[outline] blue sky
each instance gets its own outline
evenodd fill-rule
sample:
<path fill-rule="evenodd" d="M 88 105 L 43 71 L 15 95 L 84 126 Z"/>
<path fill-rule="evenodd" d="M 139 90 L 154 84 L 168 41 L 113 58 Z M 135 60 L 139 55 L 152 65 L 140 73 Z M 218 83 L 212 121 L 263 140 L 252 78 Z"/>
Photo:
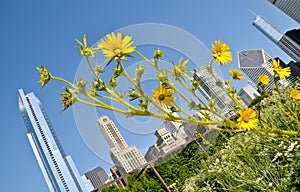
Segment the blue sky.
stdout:
<path fill-rule="evenodd" d="M 52 82 L 42 90 L 37 82 L 40 78 L 34 67 L 46 64 L 51 73 L 73 81 L 81 58 L 74 47 L 76 38 L 81 38 L 85 32 L 88 36 L 88 41 L 93 44 L 108 33 L 130 25 L 145 23 L 159 23 L 171 25 L 181 28 L 194 35 L 208 48 L 215 39 L 222 39 L 230 45 L 234 58 L 230 67 L 237 67 L 236 53 L 240 50 L 262 48 L 274 57 L 281 56 L 286 63 L 291 59 L 255 28 L 251 24 L 255 17 L 247 10 L 249 9 L 264 17 L 284 32 L 290 29 L 299 28 L 299 25 L 277 9 L 266 0 L 235 0 L 222 1 L 218 0 L 202 1 L 193 0 L 189 1 L 98 1 L 94 0 L 86 1 L 31 1 L 12 1 L 1 2 L 0 11 L 1 28 L 0 32 L 1 42 L 2 73 L 0 77 L 2 87 L 1 100 L 2 111 L 1 120 L 2 133 L 0 137 L 1 157 L 1 191 L 28 191 L 33 192 L 48 191 L 42 175 L 27 139 L 25 125 L 18 110 L 17 101 L 17 90 L 22 87 L 25 92 L 34 92 L 41 100 L 66 153 L 71 155 L 81 174 L 95 166 L 101 166 L 108 171 L 111 165 L 107 163 L 93 153 L 81 138 L 74 119 L 72 109 L 61 113 L 62 107 L 59 103 L 59 94 L 62 90 L 62 83 Z M 127 142 L 131 145 L 143 146 L 138 139 L 134 142 L 129 132 L 119 127 Z M 153 136 L 148 141 L 155 142 Z M 100 113 L 106 114 L 105 110 Z"/>

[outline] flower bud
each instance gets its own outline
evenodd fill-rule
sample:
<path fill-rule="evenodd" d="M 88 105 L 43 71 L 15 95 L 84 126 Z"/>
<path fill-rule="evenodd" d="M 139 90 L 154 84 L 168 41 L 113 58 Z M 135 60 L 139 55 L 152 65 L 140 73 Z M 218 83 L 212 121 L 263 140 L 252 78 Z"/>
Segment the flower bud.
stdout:
<path fill-rule="evenodd" d="M 117 85 L 116 79 L 115 78 L 111 78 L 109 81 L 110 87 L 113 88 Z"/>
<path fill-rule="evenodd" d="M 141 97 L 141 95 L 140 94 L 135 91 L 137 90 L 131 89 L 129 92 L 130 101 L 134 100 Z"/>

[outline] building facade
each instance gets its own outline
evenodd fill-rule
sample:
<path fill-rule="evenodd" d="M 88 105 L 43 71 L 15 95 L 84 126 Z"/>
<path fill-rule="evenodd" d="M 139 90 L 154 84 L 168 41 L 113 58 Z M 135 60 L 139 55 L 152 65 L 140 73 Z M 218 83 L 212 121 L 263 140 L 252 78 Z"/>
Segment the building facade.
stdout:
<path fill-rule="evenodd" d="M 283 50 L 285 50 L 286 53 L 297 62 L 299 62 L 300 60 L 300 29 L 296 30 L 296 29 L 292 30 L 291 30 L 285 33 L 281 39 L 280 39 L 278 43 Z M 300 13 L 300 10 L 299 11 Z"/>
<path fill-rule="evenodd" d="M 300 24 L 300 4 L 298 0 L 269 0 L 270 4 L 271 3 L 282 11 L 290 17 Z"/>
<path fill-rule="evenodd" d="M 267 37 L 278 46 L 294 60 L 296 61 L 300 61 L 300 44 L 296 41 L 294 37 L 295 31 L 285 33 L 285 34 L 280 31 L 268 21 L 262 17 L 261 16 L 257 16 L 253 22 L 253 25 Z"/>
<path fill-rule="evenodd" d="M 247 106 L 251 103 L 251 101 L 257 97 L 258 96 L 260 96 L 260 94 L 253 86 L 249 85 L 248 85 L 244 87 L 238 92 L 238 94 L 237 95 L 241 97 L 241 100 L 244 105 Z"/>
<path fill-rule="evenodd" d="M 262 49 L 258 49 L 256 50 L 246 50 L 238 52 L 238 65 L 241 70 L 256 84 L 258 84 L 258 79 L 259 75 L 264 74 L 268 75 L 270 82 L 269 84 L 265 86 L 265 90 L 267 91 L 271 91 L 274 84 L 274 72 L 270 69 L 273 67 L 272 62 L 273 58 Z M 290 83 L 286 80 L 281 79 L 280 81 L 279 79 L 279 86 L 286 86 Z M 262 89 L 259 89 L 259 92 L 262 92 Z"/>
<path fill-rule="evenodd" d="M 274 26 L 268 21 L 261 16 L 257 16 L 253 22 L 252 24 L 261 32 L 265 35 L 273 42 L 276 44 L 278 44 L 279 40 L 283 37 L 284 33 L 283 33 Z"/>
<path fill-rule="evenodd" d="M 230 97 L 223 91 L 221 87 L 216 84 L 221 83 L 222 85 L 220 86 L 226 87 L 226 86 L 223 81 L 219 76 L 218 74 L 214 72 L 215 75 L 219 82 L 214 78 L 210 71 L 208 71 L 207 66 L 200 66 L 200 67 L 194 70 L 194 79 L 199 82 L 199 87 L 198 89 L 203 96 L 204 96 L 207 101 L 209 101 L 212 99 L 216 102 L 216 106 L 224 116 L 230 117 L 236 114 L 237 113 L 233 110 L 234 108 L 234 103 Z"/>
<path fill-rule="evenodd" d="M 97 167 L 93 168 L 85 173 L 86 178 L 91 181 L 92 184 L 94 188 L 95 189 L 99 188 L 104 185 L 108 182 L 110 181 L 110 180 L 104 169 L 100 167 Z"/>
<path fill-rule="evenodd" d="M 110 147 L 110 156 L 111 158 L 121 175 L 132 172 L 133 171 L 140 168 L 147 163 L 141 152 L 134 146 L 128 146 L 126 142 L 122 136 L 112 120 L 110 120 L 107 116 L 103 116 L 98 119 L 99 126 L 104 136 Z"/>
<path fill-rule="evenodd" d="M 166 155 L 177 150 L 178 149 L 183 145 L 181 141 L 177 139 L 168 131 L 164 128 L 159 128 L 155 133 L 157 140 L 155 144 L 149 147 L 147 152 L 145 155 L 145 159 L 149 162 L 158 158 Z"/>
<path fill-rule="evenodd" d="M 19 109 L 21 113 L 27 128 L 27 136 L 34 153 L 47 184 L 50 192 L 86 192 L 87 190 L 71 157 L 70 156 L 66 156 L 60 143 L 41 104 L 37 97 L 32 93 L 26 94 L 26 96 L 21 88 L 18 92 L 19 94 Z"/>

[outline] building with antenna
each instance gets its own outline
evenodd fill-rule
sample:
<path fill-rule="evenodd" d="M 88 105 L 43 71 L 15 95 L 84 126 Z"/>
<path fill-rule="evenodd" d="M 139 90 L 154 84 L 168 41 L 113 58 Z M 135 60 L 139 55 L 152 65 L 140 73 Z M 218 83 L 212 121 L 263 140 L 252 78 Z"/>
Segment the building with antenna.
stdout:
<path fill-rule="evenodd" d="M 274 43 L 278 46 L 285 52 L 294 60 L 296 61 L 300 61 L 300 45 L 295 39 L 291 37 L 291 32 L 287 32 L 286 34 L 283 33 L 274 26 L 268 21 L 262 17 L 260 16 L 256 16 L 255 20 L 253 21 L 253 25 L 267 37 Z M 296 32 L 292 32 L 293 35 Z"/>

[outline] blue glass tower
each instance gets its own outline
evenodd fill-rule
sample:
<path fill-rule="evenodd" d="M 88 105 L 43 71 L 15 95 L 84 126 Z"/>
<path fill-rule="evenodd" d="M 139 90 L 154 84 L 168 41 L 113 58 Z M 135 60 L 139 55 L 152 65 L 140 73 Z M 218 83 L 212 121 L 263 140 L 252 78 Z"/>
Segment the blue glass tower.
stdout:
<path fill-rule="evenodd" d="M 66 156 L 64 152 L 45 112 L 42 107 L 40 102 L 36 96 L 32 93 L 25 95 L 22 89 L 18 90 L 19 96 L 19 108 L 23 118 L 28 131 L 27 136 L 46 182 L 50 191 L 53 192 L 85 192 L 87 191 L 84 186 L 84 184 L 74 163 L 70 156 Z"/>

